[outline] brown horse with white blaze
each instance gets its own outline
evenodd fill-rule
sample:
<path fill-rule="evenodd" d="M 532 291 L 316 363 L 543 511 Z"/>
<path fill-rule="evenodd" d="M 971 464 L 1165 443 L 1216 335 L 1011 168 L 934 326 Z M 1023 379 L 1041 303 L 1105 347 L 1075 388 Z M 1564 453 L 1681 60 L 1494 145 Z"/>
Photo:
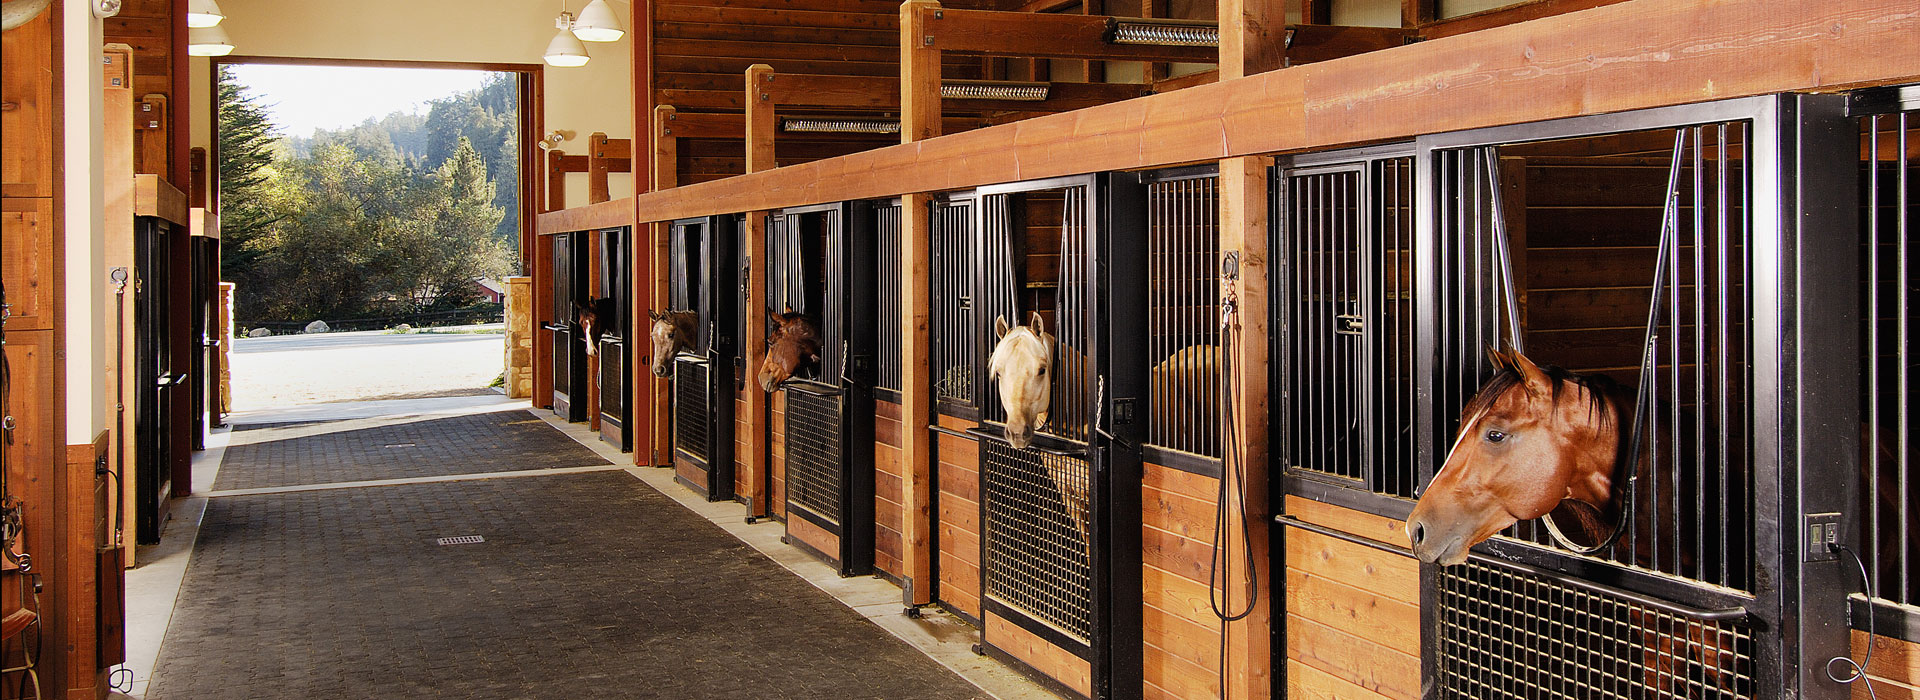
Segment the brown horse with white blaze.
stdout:
<path fill-rule="evenodd" d="M 1465 407 L 1453 448 L 1407 520 L 1406 531 L 1415 554 L 1422 562 L 1455 565 L 1465 562 L 1470 548 L 1519 521 L 1536 519 L 1556 511 L 1590 530 L 1615 522 L 1620 505 L 1618 465 L 1627 449 L 1623 408 L 1632 400 L 1621 387 L 1602 376 L 1577 374 L 1555 367 L 1541 368 L 1522 354 L 1488 350 L 1498 371 Z"/>

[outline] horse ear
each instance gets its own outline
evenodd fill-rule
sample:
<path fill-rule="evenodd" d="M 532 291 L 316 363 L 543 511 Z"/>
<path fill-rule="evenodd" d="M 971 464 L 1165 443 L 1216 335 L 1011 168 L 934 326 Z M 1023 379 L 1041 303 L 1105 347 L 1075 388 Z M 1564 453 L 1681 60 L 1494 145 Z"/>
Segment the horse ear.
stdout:
<path fill-rule="evenodd" d="M 767 318 L 773 329 L 778 330 L 784 322 L 782 316 L 776 313 L 770 308 L 766 310 Z"/>
<path fill-rule="evenodd" d="M 1512 369 L 1522 377 L 1530 392 L 1538 394 L 1550 392 L 1552 388 L 1552 379 L 1532 361 L 1517 350 L 1506 354 Z"/>
<path fill-rule="evenodd" d="M 1497 345 L 1490 343 L 1485 345 L 1485 351 L 1490 362 L 1496 370 L 1508 369 L 1512 368 L 1511 362 L 1505 353 L 1501 351 Z"/>
<path fill-rule="evenodd" d="M 1038 311 L 1030 312 L 1029 323 L 1029 327 L 1033 329 L 1036 334 L 1043 334 L 1042 328 L 1043 320 Z"/>
<path fill-rule="evenodd" d="M 995 321 L 995 334 L 996 340 L 1003 338 L 1009 331 L 1008 323 L 1004 316 L 997 315 Z"/>

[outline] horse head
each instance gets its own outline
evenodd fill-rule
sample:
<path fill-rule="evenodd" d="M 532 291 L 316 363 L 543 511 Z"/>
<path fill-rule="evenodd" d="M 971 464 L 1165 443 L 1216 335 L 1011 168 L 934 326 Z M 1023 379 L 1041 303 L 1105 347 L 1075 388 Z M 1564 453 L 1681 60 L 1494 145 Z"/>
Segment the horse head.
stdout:
<path fill-rule="evenodd" d="M 768 309 L 767 314 L 770 326 L 765 356 L 758 372 L 758 383 L 764 391 L 771 393 L 784 381 L 795 375 L 803 365 L 820 362 L 820 342 L 818 330 L 810 320 L 790 308 L 778 315 Z"/>
<path fill-rule="evenodd" d="M 610 317 L 613 312 L 611 298 L 595 298 L 589 295 L 584 303 L 575 301 L 574 307 L 582 333 L 586 354 L 591 357 L 597 355 L 597 351 L 605 332 L 605 325 L 602 321 L 602 317 Z"/>
<path fill-rule="evenodd" d="M 1051 404 L 1052 374 L 1055 340 L 1053 336 L 1040 330 L 1041 320 L 1038 313 L 1031 315 L 1029 325 L 1009 327 L 1005 317 L 996 317 L 995 328 L 997 342 L 990 356 L 988 379 L 996 384 L 1005 415 L 1005 430 L 1008 442 L 1016 448 L 1026 448 L 1039 428 L 1046 423 Z"/>
<path fill-rule="evenodd" d="M 678 351 L 692 348 L 697 322 L 697 314 L 691 311 L 669 311 L 662 312 L 649 311 L 650 325 L 651 360 L 650 369 L 656 377 L 666 378 L 672 375 L 672 358 Z"/>
<path fill-rule="evenodd" d="M 1616 462 L 1621 456 L 1621 397 L 1618 387 L 1604 377 L 1577 375 L 1556 367 L 1541 368 L 1518 352 L 1506 353 L 1489 349 L 1497 372 L 1466 405 L 1453 448 L 1407 519 L 1406 530 L 1415 555 L 1423 562 L 1453 565 L 1465 562 L 1470 548 L 1520 520 L 1533 520 L 1561 508 L 1586 523 L 1596 523 L 1615 510 L 1614 483 Z"/>

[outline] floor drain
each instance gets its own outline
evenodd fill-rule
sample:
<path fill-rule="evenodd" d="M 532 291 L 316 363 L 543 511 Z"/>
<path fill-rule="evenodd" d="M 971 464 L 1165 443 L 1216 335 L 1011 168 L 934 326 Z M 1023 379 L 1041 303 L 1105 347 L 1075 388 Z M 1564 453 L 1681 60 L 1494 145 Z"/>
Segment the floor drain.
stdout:
<path fill-rule="evenodd" d="M 484 543 L 484 537 L 477 535 L 464 535 L 466 536 L 444 537 L 436 539 L 437 544 L 442 546 Z"/>
<path fill-rule="evenodd" d="M 416 443 L 398 443 L 394 444 L 389 444 L 383 446 L 386 448 L 392 448 L 413 447 L 417 446 Z"/>

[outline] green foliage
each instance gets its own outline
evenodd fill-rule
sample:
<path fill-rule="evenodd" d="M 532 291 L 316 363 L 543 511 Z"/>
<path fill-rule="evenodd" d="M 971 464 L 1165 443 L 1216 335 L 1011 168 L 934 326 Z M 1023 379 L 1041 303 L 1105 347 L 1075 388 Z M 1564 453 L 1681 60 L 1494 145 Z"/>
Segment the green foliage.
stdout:
<path fill-rule="evenodd" d="M 280 137 L 257 98 L 246 93 L 225 65 L 217 65 L 218 170 L 221 193 L 221 217 L 223 241 L 226 249 L 222 259 L 223 278 L 233 279 L 256 262 L 261 250 L 257 242 L 280 217 L 270 185 L 275 175 L 276 145 Z"/>
<path fill-rule="evenodd" d="M 511 197 L 501 206 L 500 190 L 517 191 L 517 147 L 502 148 L 515 140 L 514 117 L 490 114 L 481 96 L 503 85 L 511 96 L 511 79 L 497 81 L 478 91 L 438 101 L 426 117 L 402 114 L 274 147 L 277 138 L 257 102 L 222 72 L 221 81 L 223 220 L 227 265 L 222 274 L 239 284 L 236 315 L 251 322 L 345 319 L 459 309 L 480 300 L 475 278 L 504 276 L 511 271 L 518 228 Z M 228 113 L 239 127 L 253 128 L 255 151 L 237 150 L 232 180 L 227 173 Z M 262 224 L 237 237 L 225 223 L 236 210 L 258 212 Z M 492 165 L 488 155 L 505 153 L 505 165 Z M 479 149 L 469 133 L 489 140 Z"/>

